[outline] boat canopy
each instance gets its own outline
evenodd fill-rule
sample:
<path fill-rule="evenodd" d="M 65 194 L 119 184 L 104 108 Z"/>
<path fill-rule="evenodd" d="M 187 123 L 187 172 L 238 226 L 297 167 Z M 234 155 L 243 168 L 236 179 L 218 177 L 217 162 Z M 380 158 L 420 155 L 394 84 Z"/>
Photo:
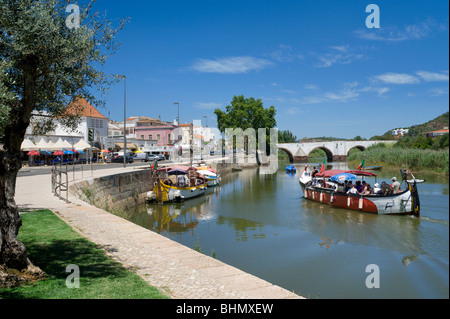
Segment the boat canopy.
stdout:
<path fill-rule="evenodd" d="M 332 170 L 327 170 L 321 173 L 318 173 L 314 176 L 318 177 L 322 177 L 329 178 L 335 175 L 343 173 L 348 173 L 353 174 L 359 176 L 378 176 L 375 174 L 370 172 L 358 170 L 343 170 L 336 169 Z"/>

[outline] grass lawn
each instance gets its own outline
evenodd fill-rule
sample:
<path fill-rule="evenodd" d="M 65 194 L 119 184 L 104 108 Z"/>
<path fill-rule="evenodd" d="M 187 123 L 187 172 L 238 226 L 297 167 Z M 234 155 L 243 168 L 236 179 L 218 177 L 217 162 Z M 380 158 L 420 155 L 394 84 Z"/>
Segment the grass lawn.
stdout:
<path fill-rule="evenodd" d="M 23 225 L 19 232 L 19 240 L 25 244 L 28 255 L 33 264 L 40 267 L 48 276 L 48 278 L 19 287 L 0 289 L 0 299 L 14 298 L 49 299 L 168 299 L 160 291 L 151 286 L 137 275 L 110 258 L 93 243 L 82 237 L 52 212 L 48 210 L 44 210 L 22 214 Z M 66 272 L 66 267 L 72 264 L 78 266 L 80 271 L 79 288 L 67 288 L 66 279 L 73 271 Z"/>

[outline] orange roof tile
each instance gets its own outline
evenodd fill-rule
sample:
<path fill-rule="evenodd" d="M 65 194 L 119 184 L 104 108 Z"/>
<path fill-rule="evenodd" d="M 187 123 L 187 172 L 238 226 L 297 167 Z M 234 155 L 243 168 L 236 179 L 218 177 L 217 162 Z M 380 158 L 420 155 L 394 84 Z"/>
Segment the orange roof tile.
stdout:
<path fill-rule="evenodd" d="M 90 117 L 106 119 L 108 118 L 104 116 L 93 106 L 83 97 L 80 94 L 75 100 L 68 104 L 67 108 L 67 112 L 70 114 L 77 114 L 83 117 Z"/>

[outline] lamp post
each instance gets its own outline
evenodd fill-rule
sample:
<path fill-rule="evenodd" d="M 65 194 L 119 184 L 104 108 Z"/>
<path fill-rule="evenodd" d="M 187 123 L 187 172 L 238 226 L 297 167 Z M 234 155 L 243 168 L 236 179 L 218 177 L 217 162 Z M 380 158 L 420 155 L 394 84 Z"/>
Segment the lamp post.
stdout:
<path fill-rule="evenodd" d="M 126 76 L 124 75 L 118 75 L 119 78 L 124 80 L 124 128 L 123 126 L 124 132 L 124 169 L 126 166 L 126 149 L 127 145 L 126 134 Z"/>

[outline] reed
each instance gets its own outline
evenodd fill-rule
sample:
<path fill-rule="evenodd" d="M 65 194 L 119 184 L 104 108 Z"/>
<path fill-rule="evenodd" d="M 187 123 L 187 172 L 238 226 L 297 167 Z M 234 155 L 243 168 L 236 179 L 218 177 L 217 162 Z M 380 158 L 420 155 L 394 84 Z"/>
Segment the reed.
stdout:
<path fill-rule="evenodd" d="M 347 159 L 347 161 L 353 164 L 359 163 L 362 159 L 363 153 L 365 156 L 365 165 L 381 165 L 397 167 L 406 167 L 413 170 L 423 170 L 439 172 L 449 174 L 449 153 L 448 149 L 435 151 L 435 150 L 407 148 L 387 147 L 382 147 L 369 148 L 363 152 L 350 154 Z"/>

